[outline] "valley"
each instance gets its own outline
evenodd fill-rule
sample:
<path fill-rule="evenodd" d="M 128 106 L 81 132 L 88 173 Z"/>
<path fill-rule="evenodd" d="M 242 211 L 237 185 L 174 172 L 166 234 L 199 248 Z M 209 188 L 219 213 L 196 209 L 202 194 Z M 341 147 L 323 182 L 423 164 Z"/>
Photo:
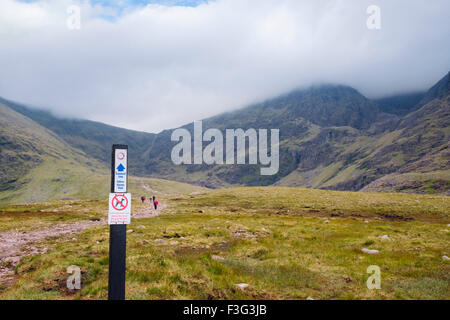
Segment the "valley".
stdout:
<path fill-rule="evenodd" d="M 142 204 L 136 198 L 134 202 L 132 223 L 128 228 L 126 294 L 128 299 L 350 299 L 449 299 L 450 265 L 446 259 L 450 254 L 448 250 L 450 214 L 448 210 L 450 199 L 442 196 L 374 193 L 361 193 L 274 187 L 239 188 L 179 194 L 161 194 L 159 198 L 164 207 L 159 215 L 147 215 L 153 211 L 149 203 Z M 10 271 L 0 286 L 0 299 L 106 299 L 108 271 L 108 226 L 103 222 L 106 216 L 108 204 L 104 201 L 55 201 L 41 204 L 0 207 L 0 237 L 7 240 L 12 231 L 17 239 L 29 238 L 33 243 L 22 240 L 17 243 L 27 253 L 18 259 L 2 260 L 0 267 Z M 66 289 L 67 266 L 78 265 L 82 272 L 82 290 Z M 380 266 L 381 273 L 381 290 L 368 290 L 366 283 L 369 276 L 366 269 L 372 265 Z M 50 225 L 53 232 L 44 237 L 34 238 L 37 234 L 44 234 Z M 379 254 L 366 254 L 363 249 L 374 250 Z M 67 233 L 63 232 L 65 226 L 72 226 Z"/>
<path fill-rule="evenodd" d="M 59 199 L 64 198 L 87 199 L 87 195 L 80 193 L 78 184 L 88 177 L 93 181 L 85 185 L 96 185 L 97 178 L 108 172 L 110 146 L 114 143 L 128 144 L 130 152 L 130 173 L 135 177 L 171 180 L 209 188 L 248 186 L 288 186 L 336 190 L 415 193 L 422 194 L 450 194 L 450 155 L 448 145 L 450 138 L 450 82 L 448 74 L 427 92 L 403 95 L 377 100 L 370 100 L 353 88 L 336 85 L 325 85 L 295 91 L 252 106 L 203 120 L 203 131 L 216 130 L 226 137 L 226 129 L 241 129 L 245 131 L 257 128 L 279 131 L 279 169 L 275 175 L 261 175 L 262 164 L 239 165 L 225 165 L 211 161 L 206 164 L 196 164 L 195 159 L 181 165 L 172 162 L 172 153 L 178 142 L 171 139 L 173 132 L 181 130 L 186 133 L 186 146 L 194 147 L 194 124 L 154 134 L 122 129 L 91 121 L 59 118 L 45 111 L 31 108 L 0 98 L 2 129 L 1 127 L 0 203 L 19 203 L 27 199 Z M 39 183 L 62 186 L 57 179 L 70 181 L 75 190 L 51 190 L 43 197 L 19 196 L 27 191 L 27 185 Z M 47 168 L 49 181 L 41 181 L 39 167 Z M 213 141 L 215 149 L 221 143 L 226 151 L 225 141 Z M 251 163 L 252 154 L 245 154 L 244 163 Z M 200 147 L 210 147 L 204 141 Z M 191 150 L 190 158 L 196 154 Z"/>
<path fill-rule="evenodd" d="M 132 131 L 90 121 L 57 118 L 48 113 L 2 99 L 0 105 L 0 299 L 107 299 L 108 251 L 107 200 L 110 180 L 109 161 L 111 143 L 129 144 L 129 192 L 133 194 L 132 221 L 127 234 L 127 299 L 449 299 L 449 206 L 450 165 L 449 146 L 450 96 L 448 76 L 423 95 L 401 96 L 379 103 L 366 98 L 350 87 L 328 86 L 295 92 L 251 107 L 203 120 L 204 130 L 215 128 L 222 133 L 231 128 L 247 130 L 253 128 L 279 129 L 279 172 L 272 176 L 260 175 L 260 165 L 174 165 L 171 159 L 173 129 L 154 134 Z M 66 287 L 67 268 L 73 265 L 81 267 L 82 289 L 73 291 Z M 367 288 L 368 270 L 375 265 L 381 270 L 381 290 L 371 290 Z M 158 212 L 148 202 L 140 203 L 140 195 L 156 195 L 161 205 Z M 194 125 L 190 124 L 182 128 L 193 142 Z M 394 111 L 402 100 L 405 106 Z"/>
<path fill-rule="evenodd" d="M 380 1 L 374 4 L 366 1 L 263 0 L 259 1 L 219 0 L 0 0 L 0 299 L 2 306 L 12 302 L 13 315 L 20 311 L 16 301 L 77 301 L 78 314 L 89 301 L 107 300 L 110 311 L 124 301 L 140 300 L 151 318 L 160 313 L 167 319 L 289 319 L 304 313 L 309 305 L 313 312 L 340 312 L 332 300 L 417 300 L 450 301 L 450 27 L 448 16 L 450 1 Z M 332 308 L 317 308 L 311 300 L 332 302 Z M 387 310 L 368 306 L 364 310 L 384 316 Z M 350 309 L 342 303 L 346 318 Z"/>

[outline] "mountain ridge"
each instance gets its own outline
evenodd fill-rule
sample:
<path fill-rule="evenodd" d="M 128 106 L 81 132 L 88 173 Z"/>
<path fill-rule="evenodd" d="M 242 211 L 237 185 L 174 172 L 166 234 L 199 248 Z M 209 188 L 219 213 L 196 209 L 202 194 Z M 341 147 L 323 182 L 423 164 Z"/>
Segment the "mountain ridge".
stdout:
<path fill-rule="evenodd" d="M 273 185 L 356 191 L 363 190 L 413 192 L 425 193 L 434 192 L 448 194 L 448 175 L 449 105 L 449 72 L 444 77 L 425 93 L 417 93 L 392 97 L 386 101 L 368 99 L 352 87 L 340 85 L 326 85 L 296 90 L 242 109 L 222 114 L 203 120 L 203 129 L 216 128 L 222 131 L 228 128 L 255 128 L 280 129 L 280 172 L 273 176 L 259 176 L 259 165 L 189 165 L 175 166 L 171 161 L 171 148 L 176 144 L 170 140 L 173 129 L 154 134 L 123 129 L 92 121 L 59 119 L 46 112 L 35 110 L 7 100 L 0 100 L 12 109 L 44 127 L 66 144 L 107 167 L 109 163 L 110 144 L 122 143 L 130 145 L 130 169 L 133 175 L 174 180 L 213 188 L 242 185 L 255 186 Z M 417 183 L 405 183 L 406 176 L 412 179 L 413 172 Z M 194 125 L 188 124 L 182 127 L 192 132 Z M 394 186 L 397 182 L 401 184 L 401 189 Z M 442 176 L 437 178 L 437 171 Z"/>
<path fill-rule="evenodd" d="M 128 144 L 130 151 L 130 161 L 132 169 L 131 173 L 135 175 L 143 174 L 135 169 L 140 167 L 136 165 L 138 161 L 134 155 L 144 153 L 148 140 L 154 139 L 155 134 L 126 129 L 121 128 L 90 120 L 61 118 L 55 116 L 48 111 L 35 109 L 4 99 L 0 98 L 0 102 L 17 112 L 29 118 L 44 127 L 53 132 L 72 147 L 79 149 L 86 153 L 90 157 L 108 164 L 110 160 L 110 146 L 113 144 Z"/>

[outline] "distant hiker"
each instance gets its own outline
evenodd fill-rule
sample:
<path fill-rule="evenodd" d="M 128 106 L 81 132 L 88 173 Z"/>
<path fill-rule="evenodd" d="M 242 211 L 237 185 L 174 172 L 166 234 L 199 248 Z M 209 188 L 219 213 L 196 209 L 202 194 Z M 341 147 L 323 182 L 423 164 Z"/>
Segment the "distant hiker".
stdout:
<path fill-rule="evenodd" d="M 157 210 L 158 202 L 155 197 L 153 197 L 154 201 L 153 202 L 155 210 Z"/>
<path fill-rule="evenodd" d="M 141 200 L 143 204 L 144 203 L 146 199 L 146 197 L 145 196 L 141 196 Z"/>

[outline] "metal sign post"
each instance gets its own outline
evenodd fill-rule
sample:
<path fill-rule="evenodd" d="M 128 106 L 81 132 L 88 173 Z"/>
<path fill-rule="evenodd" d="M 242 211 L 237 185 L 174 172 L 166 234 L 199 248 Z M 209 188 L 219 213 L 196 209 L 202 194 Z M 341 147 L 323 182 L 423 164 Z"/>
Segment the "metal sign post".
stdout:
<path fill-rule="evenodd" d="M 108 296 L 108 300 L 125 300 L 125 282 L 126 260 L 126 230 L 127 226 L 130 222 L 131 206 L 131 195 L 127 194 L 128 176 L 128 167 L 127 163 L 128 155 L 128 145 L 112 145 L 112 151 L 111 174 L 111 194 L 109 200 L 109 208 L 110 206 L 108 221 L 110 225 L 109 265 Z"/>

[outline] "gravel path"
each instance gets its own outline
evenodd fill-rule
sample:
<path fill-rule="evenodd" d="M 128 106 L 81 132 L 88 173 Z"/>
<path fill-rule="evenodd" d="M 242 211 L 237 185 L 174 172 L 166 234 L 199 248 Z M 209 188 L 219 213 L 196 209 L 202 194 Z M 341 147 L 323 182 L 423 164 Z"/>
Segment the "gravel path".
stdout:
<path fill-rule="evenodd" d="M 46 253 L 49 249 L 40 243 L 49 238 L 60 237 L 68 237 L 73 236 L 81 232 L 90 227 L 103 225 L 107 225 L 107 219 L 95 220 L 79 221 L 74 223 L 64 224 L 58 224 L 51 227 L 44 227 L 36 230 L 19 232 L 16 230 L 11 230 L 0 233 L 0 286 L 7 287 L 13 284 L 15 279 L 14 274 L 14 268 L 20 261 L 23 257 Z M 133 214 L 131 219 L 151 218 L 160 215 L 167 205 L 161 204 L 156 212 L 150 204 L 146 209 Z"/>

